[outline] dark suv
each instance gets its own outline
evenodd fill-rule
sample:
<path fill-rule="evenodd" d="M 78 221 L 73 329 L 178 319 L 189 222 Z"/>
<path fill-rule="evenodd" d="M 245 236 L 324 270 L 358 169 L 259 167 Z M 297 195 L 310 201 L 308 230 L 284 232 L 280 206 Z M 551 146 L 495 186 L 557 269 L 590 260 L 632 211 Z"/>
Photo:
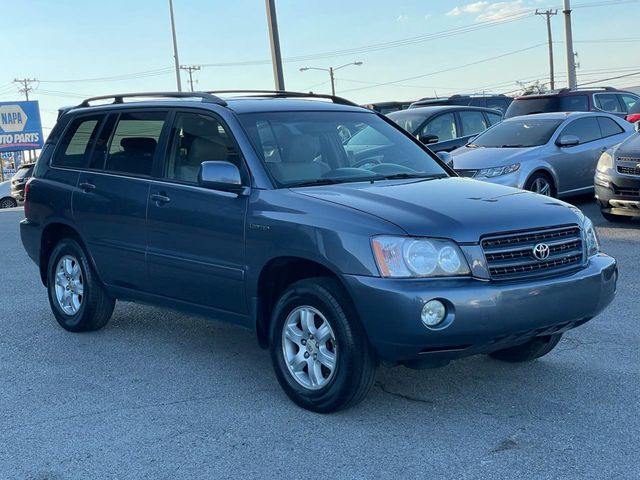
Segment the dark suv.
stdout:
<path fill-rule="evenodd" d="M 30 177 L 32 176 L 35 164 L 31 163 L 32 164 L 25 164 L 21 165 L 11 179 L 11 195 L 17 202 L 21 202 L 24 200 L 24 196 L 25 186 Z"/>
<path fill-rule="evenodd" d="M 640 97 L 630 92 L 622 91 L 609 87 L 581 89 L 570 90 L 566 88 L 542 94 L 533 94 L 517 97 L 513 101 L 506 112 L 505 118 L 538 113 L 586 111 L 606 112 L 624 118 Z"/>
<path fill-rule="evenodd" d="M 413 103 L 408 107 L 411 109 L 420 107 L 452 105 L 453 106 L 470 106 L 488 108 L 498 110 L 504 114 L 512 101 L 512 97 L 500 94 L 476 94 L 472 95 L 454 95 L 449 97 L 431 98 L 424 98 Z"/>
<path fill-rule="evenodd" d="M 112 104 L 92 106 L 93 98 L 62 113 L 41 154 L 26 190 L 25 217 L 20 226 L 23 245 L 38 267 L 55 318 L 63 328 L 75 332 L 98 330 L 108 323 L 116 300 L 134 300 L 203 314 L 255 330 L 259 344 L 269 350 L 278 381 L 294 403 L 315 411 L 330 412 L 359 402 L 372 386 L 379 361 L 419 368 L 446 364 L 453 359 L 482 353 L 510 362 L 531 360 L 551 352 L 564 332 L 593 318 L 613 300 L 618 273 L 615 260 L 601 253 L 593 225 L 580 211 L 559 201 L 517 189 L 461 178 L 416 139 L 384 116 L 336 97 L 283 92 L 254 92 L 222 100 L 219 92 L 116 95 Z M 386 142 L 352 152 L 339 135 L 346 124 L 374 129 Z"/>

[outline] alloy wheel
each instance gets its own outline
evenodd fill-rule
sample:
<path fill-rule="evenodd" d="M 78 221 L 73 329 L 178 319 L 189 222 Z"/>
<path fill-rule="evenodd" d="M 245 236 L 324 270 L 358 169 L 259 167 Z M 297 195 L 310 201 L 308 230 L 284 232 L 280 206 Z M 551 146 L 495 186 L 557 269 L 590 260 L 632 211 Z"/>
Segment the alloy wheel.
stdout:
<path fill-rule="evenodd" d="M 319 310 L 310 306 L 301 306 L 294 309 L 285 320 L 282 333 L 282 348 L 285 362 L 292 377 L 301 385 L 310 390 L 319 390 L 328 384 L 334 376 L 337 365 L 337 347 L 333 330 L 326 318 Z"/>
<path fill-rule="evenodd" d="M 80 264 L 76 258 L 71 255 L 64 255 L 58 261 L 55 272 L 55 289 L 56 299 L 60 308 L 66 315 L 73 316 L 80 310 L 82 304 L 84 289 L 82 272 Z"/>
<path fill-rule="evenodd" d="M 0 201 L 0 208 L 11 208 L 17 206 L 17 202 L 15 202 L 15 200 L 9 198 L 5 198 Z"/>
<path fill-rule="evenodd" d="M 551 186 L 548 180 L 542 177 L 537 177 L 531 186 L 531 190 L 532 192 L 547 196 L 551 196 Z"/>

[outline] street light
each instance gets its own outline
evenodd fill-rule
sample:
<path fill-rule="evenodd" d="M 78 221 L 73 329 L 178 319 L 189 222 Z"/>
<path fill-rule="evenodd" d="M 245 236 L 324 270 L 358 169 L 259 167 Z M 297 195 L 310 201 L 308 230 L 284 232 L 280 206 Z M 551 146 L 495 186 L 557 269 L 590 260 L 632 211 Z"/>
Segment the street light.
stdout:
<path fill-rule="evenodd" d="M 316 70 L 329 72 L 331 83 L 331 87 L 332 95 L 335 96 L 335 84 L 334 71 L 353 65 L 359 66 L 364 63 L 360 61 L 355 61 L 357 62 L 352 62 L 342 65 L 338 67 L 321 68 L 317 67 L 303 67 L 299 69 L 301 72 L 309 70 Z"/>

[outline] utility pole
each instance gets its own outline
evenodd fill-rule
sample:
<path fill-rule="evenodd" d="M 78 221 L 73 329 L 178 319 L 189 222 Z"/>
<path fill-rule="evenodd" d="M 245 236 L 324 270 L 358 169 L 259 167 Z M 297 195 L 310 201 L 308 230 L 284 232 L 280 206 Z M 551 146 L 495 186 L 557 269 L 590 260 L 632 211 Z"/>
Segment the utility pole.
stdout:
<path fill-rule="evenodd" d="M 276 11 L 275 4 L 275 0 L 265 0 L 266 2 L 267 17 L 269 28 L 269 32 L 271 48 L 274 77 L 276 90 L 285 90 L 284 79 L 280 46 Z"/>
<path fill-rule="evenodd" d="M 34 88 L 30 85 L 38 80 L 34 78 L 29 78 L 17 79 L 17 78 L 13 81 L 21 86 L 18 90 L 20 94 L 21 93 L 25 95 L 26 101 L 29 101 L 29 94 Z M 33 159 L 35 159 L 35 150 L 28 150 L 28 157 L 29 163 Z"/>
<path fill-rule="evenodd" d="M 177 41 L 176 34 L 174 14 L 173 8 L 173 4 L 172 0 L 169 0 L 170 18 L 171 22 L 172 36 L 174 55 L 175 71 L 178 91 L 181 92 L 182 90 L 179 61 Z"/>
<path fill-rule="evenodd" d="M 351 62 L 337 67 L 321 68 L 315 67 L 303 67 L 299 69 L 301 72 L 309 70 L 314 70 L 325 71 L 329 73 L 330 77 L 332 95 L 335 96 L 336 92 L 335 91 L 335 79 L 334 75 L 335 71 L 352 65 L 361 66 L 364 62 L 359 61 L 355 62 Z"/>
<path fill-rule="evenodd" d="M 577 87 L 576 74 L 575 60 L 573 46 L 572 32 L 571 13 L 570 0 L 564 0 L 564 8 L 563 12 L 565 20 L 565 39 L 567 63 L 568 79 L 568 85 L 570 89 L 574 89 Z"/>
<path fill-rule="evenodd" d="M 545 11 L 540 11 L 536 9 L 535 15 L 542 15 L 546 17 L 548 40 L 549 56 L 550 78 L 550 89 L 555 90 L 554 66 L 553 49 L 553 45 L 551 23 L 551 17 L 557 15 L 557 10 L 553 10 L 549 9 Z"/>
<path fill-rule="evenodd" d="M 183 65 L 179 67 L 179 68 L 188 72 L 191 92 L 194 92 L 193 72 L 198 71 L 202 69 L 202 65 Z"/>

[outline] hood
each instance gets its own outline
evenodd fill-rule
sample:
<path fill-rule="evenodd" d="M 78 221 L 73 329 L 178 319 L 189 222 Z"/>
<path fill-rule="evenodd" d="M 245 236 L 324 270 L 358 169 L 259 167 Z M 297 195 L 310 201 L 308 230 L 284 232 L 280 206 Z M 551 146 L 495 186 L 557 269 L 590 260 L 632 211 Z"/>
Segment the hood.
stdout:
<path fill-rule="evenodd" d="M 581 220 L 575 208 L 561 201 L 514 188 L 468 179 L 455 177 L 449 178 L 416 181 L 360 183 L 316 187 L 294 188 L 292 192 L 359 210 L 383 219 L 398 226 L 411 236 L 427 236 L 453 239 L 461 243 L 477 243 L 482 235 L 487 234 L 569 224 L 578 224 Z"/>
<path fill-rule="evenodd" d="M 635 133 L 620 145 L 615 152 L 618 157 L 625 157 L 640 158 L 640 133 Z"/>
<path fill-rule="evenodd" d="M 519 148 L 507 148 L 477 147 L 473 148 L 463 147 L 452 152 L 454 163 L 454 169 L 459 170 L 489 168 L 509 165 L 523 161 L 530 156 L 534 156 L 538 155 L 543 146 L 535 146 L 537 147 Z"/>

